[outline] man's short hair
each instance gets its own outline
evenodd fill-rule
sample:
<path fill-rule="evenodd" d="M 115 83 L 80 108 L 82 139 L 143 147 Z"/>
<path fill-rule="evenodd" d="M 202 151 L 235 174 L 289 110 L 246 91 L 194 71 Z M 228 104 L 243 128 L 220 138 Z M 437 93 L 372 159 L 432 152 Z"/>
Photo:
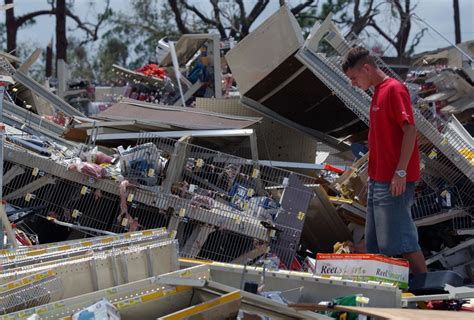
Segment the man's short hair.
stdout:
<path fill-rule="evenodd" d="M 355 47 L 350 50 L 347 54 L 342 65 L 343 72 L 347 72 L 348 69 L 357 67 L 357 66 L 365 64 L 369 64 L 375 67 L 377 66 L 373 58 L 370 54 L 368 50 L 362 47 Z"/>

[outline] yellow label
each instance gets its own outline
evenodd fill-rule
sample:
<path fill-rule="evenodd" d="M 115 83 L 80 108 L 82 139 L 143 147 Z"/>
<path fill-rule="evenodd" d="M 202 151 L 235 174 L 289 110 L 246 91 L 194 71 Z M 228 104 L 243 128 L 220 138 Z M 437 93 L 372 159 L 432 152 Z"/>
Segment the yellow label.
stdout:
<path fill-rule="evenodd" d="M 88 191 L 88 188 L 85 186 L 84 185 L 81 189 L 80 193 L 81 195 L 85 195 Z"/>
<path fill-rule="evenodd" d="M 270 238 L 274 237 L 276 233 L 277 232 L 273 229 L 271 229 L 269 235 Z"/>
<path fill-rule="evenodd" d="M 196 162 L 196 167 L 198 167 L 198 168 L 203 166 L 204 165 L 204 161 L 201 159 L 197 159 Z"/>
<path fill-rule="evenodd" d="M 93 242 L 87 241 L 83 241 L 85 242 L 81 242 L 81 245 L 85 247 L 88 247 L 93 245 Z"/>
<path fill-rule="evenodd" d="M 305 216 L 305 213 L 304 213 L 300 211 L 297 216 L 297 217 L 299 220 L 303 220 Z"/>
<path fill-rule="evenodd" d="M 33 177 L 34 176 L 37 176 L 39 172 L 39 168 L 34 168 L 32 172 Z"/>
<path fill-rule="evenodd" d="M 445 138 L 441 141 L 441 144 L 446 145 L 448 144 L 448 140 L 449 139 Z"/>
<path fill-rule="evenodd" d="M 179 212 L 179 216 L 182 217 L 186 216 L 185 215 L 185 211 L 186 212 L 185 208 L 180 208 Z"/>
<path fill-rule="evenodd" d="M 36 308 L 35 311 L 36 313 L 41 314 L 47 313 L 49 310 L 47 308 L 43 307 L 38 307 L 40 308 Z"/>
<path fill-rule="evenodd" d="M 126 227 L 128 224 L 128 219 L 127 218 L 123 218 L 121 224 L 122 226 Z"/>
<path fill-rule="evenodd" d="M 241 216 L 236 216 L 235 221 L 235 223 L 239 225 L 241 222 Z"/>
<path fill-rule="evenodd" d="M 151 167 L 148 171 L 147 176 L 149 177 L 153 177 L 155 174 L 155 170 L 152 168 Z"/>
<path fill-rule="evenodd" d="M 433 149 L 428 156 L 430 159 L 433 159 L 437 157 L 437 153 L 436 150 Z"/>
<path fill-rule="evenodd" d="M 27 193 L 25 197 L 25 201 L 28 202 L 32 199 L 32 194 L 31 193 Z"/>
<path fill-rule="evenodd" d="M 117 289 L 113 288 L 109 289 L 107 289 L 106 292 L 107 296 L 108 294 L 109 296 L 117 293 Z"/>
<path fill-rule="evenodd" d="M 250 197 L 252 197 L 254 193 L 254 190 L 251 188 L 249 188 L 247 192 L 247 196 Z"/>
<path fill-rule="evenodd" d="M 170 234 L 170 238 L 173 239 L 175 239 L 177 232 L 176 230 L 172 230 Z"/>
<path fill-rule="evenodd" d="M 127 301 L 121 301 L 117 303 L 116 306 L 118 309 L 122 309 L 128 306 L 129 306 L 129 302 Z"/>
<path fill-rule="evenodd" d="M 109 243 L 113 241 L 115 239 L 112 237 L 108 237 L 103 239 L 100 241 L 103 243 Z"/>
<path fill-rule="evenodd" d="M 128 203 L 129 202 L 132 202 L 134 197 L 134 194 L 129 194 L 127 198 Z"/>
<path fill-rule="evenodd" d="M 75 208 L 72 212 L 72 216 L 73 218 L 77 218 L 79 214 L 79 211 L 76 209 Z"/>
<path fill-rule="evenodd" d="M 253 178 L 257 178 L 259 175 L 260 171 L 257 169 L 253 169 L 252 176 Z"/>
<path fill-rule="evenodd" d="M 244 201 L 243 204 L 243 209 L 246 210 L 247 210 L 248 206 L 248 202 L 246 201 Z"/>

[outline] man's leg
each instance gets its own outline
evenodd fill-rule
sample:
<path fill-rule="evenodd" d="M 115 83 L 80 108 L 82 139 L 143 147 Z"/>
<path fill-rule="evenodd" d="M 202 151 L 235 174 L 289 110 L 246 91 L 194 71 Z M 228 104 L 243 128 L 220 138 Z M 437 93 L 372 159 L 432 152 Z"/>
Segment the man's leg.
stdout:
<path fill-rule="evenodd" d="M 373 190 L 374 182 L 371 180 L 369 180 L 368 185 L 368 196 L 366 216 L 365 231 L 365 247 L 367 253 L 379 253 L 379 249 L 377 241 L 376 229 L 376 225 L 374 216 L 373 195 Z"/>
<path fill-rule="evenodd" d="M 406 190 L 403 194 L 397 197 L 393 197 L 390 191 L 390 185 L 387 183 L 375 183 L 373 196 L 375 224 L 377 228 L 377 241 L 381 253 L 388 256 L 396 256 L 400 255 L 409 261 L 412 273 L 421 273 L 427 270 L 423 254 L 418 243 L 418 236 L 416 227 L 411 216 L 411 208 L 413 201 L 415 183 L 408 183 Z"/>
<path fill-rule="evenodd" d="M 404 258 L 409 261 L 409 264 L 411 273 L 415 274 L 420 273 L 426 273 L 428 272 L 424 256 L 421 251 L 415 251 L 417 252 L 404 253 L 402 254 L 403 258 Z"/>

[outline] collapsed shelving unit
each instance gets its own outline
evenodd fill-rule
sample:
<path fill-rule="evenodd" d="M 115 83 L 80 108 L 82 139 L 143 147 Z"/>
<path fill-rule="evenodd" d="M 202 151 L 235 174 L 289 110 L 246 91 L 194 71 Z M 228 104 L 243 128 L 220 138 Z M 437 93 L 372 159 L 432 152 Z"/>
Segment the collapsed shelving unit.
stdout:
<path fill-rule="evenodd" d="M 241 100 L 242 104 L 275 120 L 286 124 L 339 149 L 344 149 L 344 141 L 356 142 L 366 140 L 369 117 L 368 113 L 371 97 L 368 93 L 353 88 L 341 69 L 341 58 L 351 47 L 361 43 L 357 38 L 346 40 L 331 21 L 330 15 L 322 25 L 317 22 L 306 41 L 302 37 L 302 31 L 288 8 L 283 7 L 227 53 L 226 58 L 232 70 L 242 96 Z M 474 168 L 465 155 L 474 152 L 472 144 L 467 140 L 468 135 L 460 133 L 462 126 L 456 125 L 453 119 L 436 127 L 421 113 L 423 100 L 418 99 L 415 108 L 416 123 L 419 133 L 419 144 L 422 157 L 422 171 L 426 192 L 418 196 L 413 215 L 420 225 L 432 224 L 453 219 L 453 226 L 459 234 L 474 234 Z M 396 74 L 385 65 L 382 60 L 377 58 L 377 63 L 390 76 L 398 78 Z M 332 48 L 321 53 L 320 45 L 323 41 Z M 439 205 L 429 206 L 434 200 L 439 201 Z M 437 198 L 444 197 L 445 203 Z M 264 52 L 261 56 L 254 52 Z M 273 58 L 267 57 L 270 51 Z"/>

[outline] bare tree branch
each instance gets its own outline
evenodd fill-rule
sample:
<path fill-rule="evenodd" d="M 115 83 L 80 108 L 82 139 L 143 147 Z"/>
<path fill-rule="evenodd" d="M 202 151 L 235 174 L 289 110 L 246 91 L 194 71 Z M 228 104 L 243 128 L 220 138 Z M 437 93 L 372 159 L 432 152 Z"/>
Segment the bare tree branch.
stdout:
<path fill-rule="evenodd" d="M 214 20 L 210 19 L 207 17 L 200 11 L 195 6 L 188 4 L 186 0 L 180 0 L 181 4 L 187 9 L 195 13 L 203 22 L 207 24 L 216 26 L 216 22 Z"/>
<path fill-rule="evenodd" d="M 178 6 L 177 0 L 168 0 L 168 2 L 174 14 L 176 23 L 179 31 L 184 34 L 190 33 L 189 29 L 186 26 L 181 16 L 181 13 Z"/>
<path fill-rule="evenodd" d="M 408 51 L 410 53 L 412 53 L 413 52 L 415 47 L 419 44 L 421 40 L 424 35 L 424 34 L 428 29 L 425 27 L 419 32 L 415 35 L 411 45 Z"/>
<path fill-rule="evenodd" d="M 76 15 L 67 8 L 66 9 L 66 16 L 70 18 L 76 22 L 77 28 L 82 30 L 86 32 L 88 38 L 80 43 L 81 46 L 87 43 L 95 41 L 98 39 L 98 32 L 100 27 L 106 19 L 108 14 L 108 11 L 110 7 L 110 0 L 107 0 L 105 10 L 104 8 L 104 13 L 99 15 L 99 19 L 97 23 L 93 24 L 88 22 L 83 22 L 80 17 Z"/>
<path fill-rule="evenodd" d="M 222 39 L 228 38 L 227 37 L 224 26 L 223 25 L 221 21 L 220 14 L 221 16 L 221 11 L 218 5 L 218 1 L 220 0 L 210 0 L 211 3 L 213 8 L 214 13 L 215 25 L 219 32 Z"/>
<path fill-rule="evenodd" d="M 372 20 L 369 24 L 369 26 L 373 27 L 380 35 L 386 39 L 389 43 L 395 47 L 396 47 L 396 42 L 387 34 L 373 21 Z"/>
<path fill-rule="evenodd" d="M 240 11 L 240 20 L 242 25 L 245 20 L 246 13 L 245 9 L 245 6 L 243 2 L 243 0 L 236 0 L 237 5 L 238 4 Z"/>
<path fill-rule="evenodd" d="M 296 15 L 308 7 L 314 5 L 312 6 L 317 6 L 319 2 L 319 0 L 307 0 L 305 2 L 301 3 L 298 5 L 292 8 L 291 11 L 294 15 Z M 313 5 L 313 3 L 316 1 L 316 4 Z"/>
<path fill-rule="evenodd" d="M 39 10 L 41 11 L 32 12 L 16 18 L 16 24 L 17 28 L 19 28 L 25 23 L 29 20 L 33 19 L 38 16 L 45 15 L 53 15 L 55 14 L 55 10 Z"/>
<path fill-rule="evenodd" d="M 255 4 L 250 13 L 245 19 L 245 23 L 242 23 L 241 38 L 245 37 L 249 32 L 251 25 L 255 22 L 256 18 L 260 15 L 267 6 L 269 2 L 269 0 L 258 0 Z"/>

